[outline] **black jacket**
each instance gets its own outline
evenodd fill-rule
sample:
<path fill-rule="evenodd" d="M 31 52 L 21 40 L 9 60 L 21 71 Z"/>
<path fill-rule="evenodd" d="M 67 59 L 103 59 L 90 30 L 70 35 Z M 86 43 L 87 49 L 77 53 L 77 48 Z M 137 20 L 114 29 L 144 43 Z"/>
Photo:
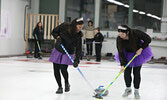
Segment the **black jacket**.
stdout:
<path fill-rule="evenodd" d="M 44 30 L 43 29 L 35 28 L 33 31 L 33 35 L 35 40 L 41 41 L 44 40 Z M 37 37 L 37 38 L 36 40 L 35 33 Z"/>
<path fill-rule="evenodd" d="M 133 34 L 135 39 L 134 40 L 136 41 L 134 41 L 137 47 L 137 50 L 133 50 L 132 45 L 131 47 L 130 42 L 129 40 L 125 40 L 121 38 L 118 36 L 116 42 L 117 40 L 117 47 L 119 55 L 119 59 L 122 67 L 124 64 L 124 67 L 127 63 L 127 60 L 124 54 L 124 52 L 123 53 L 121 49 L 120 51 L 120 48 L 121 44 L 119 43 L 123 42 L 125 47 L 125 49 L 123 49 L 127 52 L 135 52 L 140 48 L 144 49 L 149 46 L 149 43 L 151 43 L 151 39 L 150 36 L 143 32 L 139 30 L 131 29 L 130 33 L 128 34 Z"/>
<path fill-rule="evenodd" d="M 75 34 L 76 35 L 70 35 L 73 33 L 69 33 L 68 30 L 70 26 L 70 24 L 68 23 L 62 23 L 62 24 L 53 29 L 52 33 L 51 33 L 56 40 L 59 35 L 61 39 L 61 42 L 63 43 L 61 43 L 65 48 L 69 54 L 74 54 L 75 52 L 75 60 L 76 58 L 79 62 L 80 54 L 81 56 L 82 44 L 82 38 L 81 40 L 82 36 L 82 32 L 81 31 Z M 64 53 L 64 50 L 60 47 L 62 46 L 58 45 L 55 47 L 59 47 L 55 49 L 62 53 Z"/>
<path fill-rule="evenodd" d="M 95 44 L 99 44 L 103 42 L 104 38 L 105 37 L 101 34 L 103 33 L 98 32 L 100 33 L 97 33 L 94 37 L 94 41 L 98 43 Z"/>

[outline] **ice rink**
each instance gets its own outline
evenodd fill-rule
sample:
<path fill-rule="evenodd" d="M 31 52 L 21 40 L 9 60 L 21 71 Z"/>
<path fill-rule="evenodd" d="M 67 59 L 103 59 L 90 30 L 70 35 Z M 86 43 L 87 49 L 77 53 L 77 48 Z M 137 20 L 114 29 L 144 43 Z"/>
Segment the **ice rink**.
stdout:
<path fill-rule="evenodd" d="M 0 100 L 96 100 L 92 97 L 93 95 L 93 91 L 80 74 L 78 70 L 71 66 L 68 68 L 69 74 L 69 79 L 71 87 L 71 91 L 67 93 L 59 94 L 54 94 L 57 89 L 57 84 L 54 78 L 53 72 L 53 68 L 52 64 L 47 60 L 50 58 L 43 58 L 43 60 L 33 59 L 35 58 L 17 57 L 11 57 L 9 58 L 0 58 Z M 144 64 L 141 71 L 142 77 L 139 93 L 140 92 L 141 100 L 167 100 L 167 65 L 159 64 Z M 79 67 L 87 79 L 92 85 L 94 89 L 103 84 L 106 88 L 110 83 L 116 77 L 120 70 L 120 67 L 118 63 L 104 60 L 100 63 L 95 62 L 94 60 L 90 61 L 82 60 Z M 122 73 L 119 78 L 113 84 L 109 89 L 109 92 L 108 96 L 104 97 L 104 100 L 135 100 L 133 92 L 129 97 L 123 98 L 122 95 L 124 91 L 125 86 Z M 64 85 L 64 79 L 62 78 L 63 87 Z M 132 91 L 134 89 L 132 83 Z"/>

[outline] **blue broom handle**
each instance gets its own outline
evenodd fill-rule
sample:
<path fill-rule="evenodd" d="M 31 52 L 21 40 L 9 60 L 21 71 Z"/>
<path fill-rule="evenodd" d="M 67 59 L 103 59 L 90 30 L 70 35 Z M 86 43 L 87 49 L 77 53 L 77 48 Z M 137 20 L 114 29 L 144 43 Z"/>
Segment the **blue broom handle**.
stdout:
<path fill-rule="evenodd" d="M 79 68 L 78 66 L 77 69 L 80 73 L 82 76 L 86 81 L 93 90 L 94 90 L 93 87 L 86 78 Z M 61 43 L 61 46 L 71 61 L 73 64 L 74 62 L 74 61 L 65 48 Z"/>

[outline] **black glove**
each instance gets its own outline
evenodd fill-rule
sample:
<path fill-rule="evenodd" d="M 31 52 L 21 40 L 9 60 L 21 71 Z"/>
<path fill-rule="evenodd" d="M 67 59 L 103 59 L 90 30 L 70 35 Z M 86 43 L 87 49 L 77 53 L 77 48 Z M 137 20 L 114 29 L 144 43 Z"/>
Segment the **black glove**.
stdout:
<path fill-rule="evenodd" d="M 76 68 L 78 67 L 79 61 L 78 60 L 74 60 L 73 66 Z"/>
<path fill-rule="evenodd" d="M 55 45 L 55 49 L 60 52 L 65 54 L 65 53 L 62 47 L 61 46 L 62 43 L 61 38 L 57 38 Z"/>

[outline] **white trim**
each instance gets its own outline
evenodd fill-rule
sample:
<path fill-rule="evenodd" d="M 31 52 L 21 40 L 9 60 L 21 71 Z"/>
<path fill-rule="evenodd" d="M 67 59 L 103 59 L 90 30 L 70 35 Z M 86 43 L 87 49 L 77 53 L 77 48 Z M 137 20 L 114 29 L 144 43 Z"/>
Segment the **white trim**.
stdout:
<path fill-rule="evenodd" d="M 125 30 L 127 30 L 127 28 L 120 26 L 118 26 L 118 29 Z"/>
<path fill-rule="evenodd" d="M 83 17 L 82 17 L 78 19 L 77 18 L 76 22 L 83 21 Z"/>

